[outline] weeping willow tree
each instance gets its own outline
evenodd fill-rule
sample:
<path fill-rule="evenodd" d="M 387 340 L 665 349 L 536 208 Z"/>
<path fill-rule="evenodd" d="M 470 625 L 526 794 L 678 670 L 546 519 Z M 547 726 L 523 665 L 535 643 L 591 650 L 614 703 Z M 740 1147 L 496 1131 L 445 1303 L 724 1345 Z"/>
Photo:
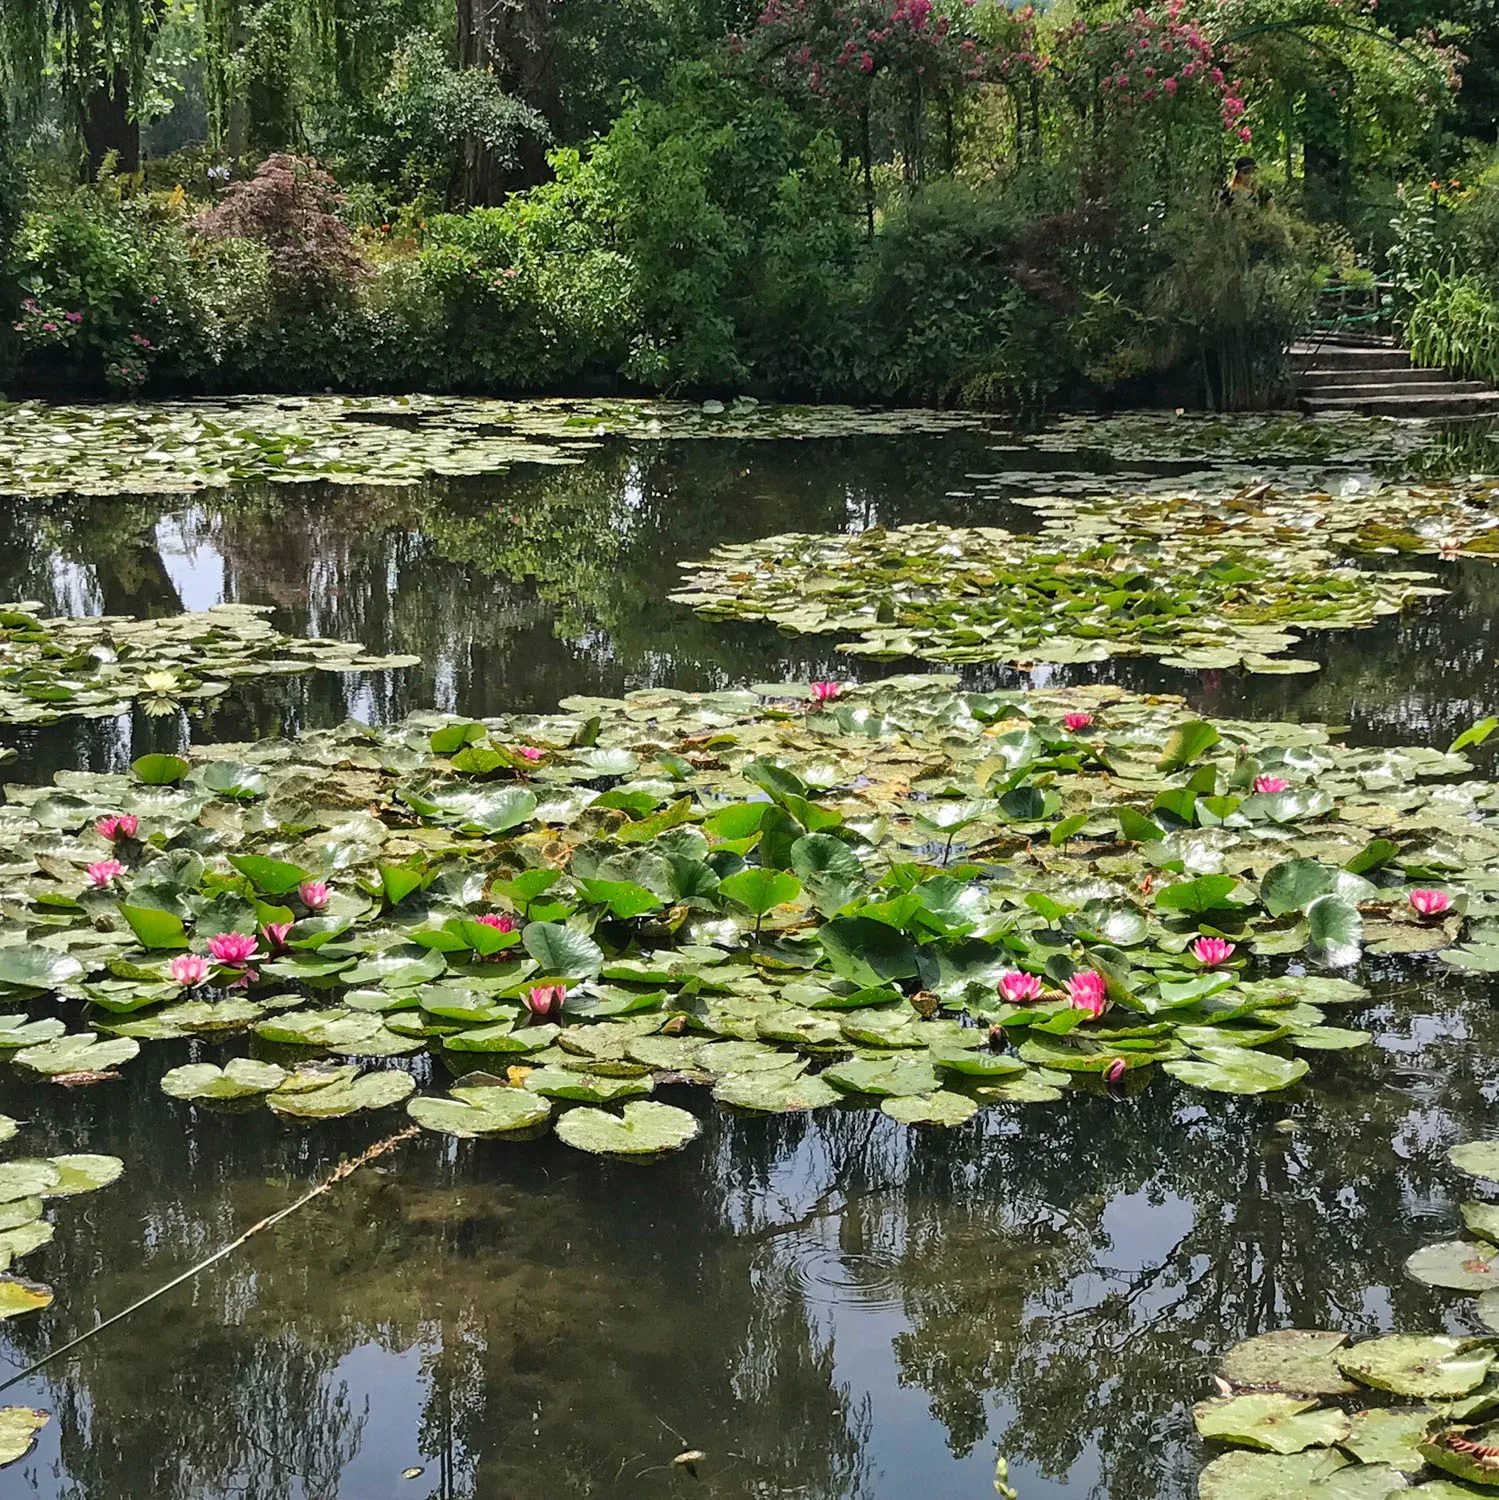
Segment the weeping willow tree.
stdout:
<path fill-rule="evenodd" d="M 42 100 L 44 75 L 55 58 L 57 64 L 56 81 L 64 108 L 81 141 L 91 179 L 111 154 L 122 173 L 139 170 L 140 134 L 137 112 L 146 66 L 162 17 L 163 0 L 4 0 L 0 5 L 0 81 L 22 118 L 37 111 Z"/>

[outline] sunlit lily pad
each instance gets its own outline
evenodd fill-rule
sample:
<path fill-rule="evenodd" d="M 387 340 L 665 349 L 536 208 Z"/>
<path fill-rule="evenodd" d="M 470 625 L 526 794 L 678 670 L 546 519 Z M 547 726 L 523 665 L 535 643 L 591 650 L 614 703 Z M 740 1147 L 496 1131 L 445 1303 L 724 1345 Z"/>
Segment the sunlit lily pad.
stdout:
<path fill-rule="evenodd" d="M 118 1180 L 124 1170 L 124 1162 L 115 1156 L 86 1154 L 72 1154 L 52 1157 L 51 1162 L 58 1172 L 58 1180 L 44 1192 L 47 1198 L 73 1196 L 103 1188 Z"/>
<path fill-rule="evenodd" d="M 87 1072 L 101 1072 L 117 1067 L 139 1055 L 139 1042 L 130 1038 L 101 1038 L 92 1033 L 81 1033 L 61 1037 L 56 1040 L 25 1048 L 14 1055 L 17 1066 L 48 1076 Z"/>
<path fill-rule="evenodd" d="M 1201 1050 L 1199 1058 L 1164 1062 L 1164 1070 L 1180 1080 L 1211 1091 L 1234 1094 L 1261 1094 L 1286 1088 L 1300 1080 L 1309 1070 L 1308 1062 L 1245 1049 L 1214 1048 Z"/>
<path fill-rule="evenodd" d="M 840 1091 L 816 1076 L 803 1076 L 793 1070 L 781 1069 L 732 1074 L 722 1078 L 714 1085 L 713 1096 L 719 1103 L 746 1110 L 770 1113 L 792 1112 L 826 1107 L 836 1103 L 844 1096 Z"/>
<path fill-rule="evenodd" d="M 571 1109 L 557 1121 L 556 1134 L 567 1145 L 592 1154 L 626 1156 L 655 1156 L 678 1150 L 698 1135 L 701 1128 L 696 1118 L 684 1110 L 650 1101 L 633 1101 L 624 1105 L 621 1114 L 585 1107 Z"/>
<path fill-rule="evenodd" d="M 1417 1445 L 1434 1418 L 1431 1408 L 1404 1408 L 1392 1407 L 1362 1410 L 1352 1414 L 1349 1435 L 1341 1441 L 1341 1446 L 1365 1464 L 1385 1464 L 1404 1473 L 1415 1473 L 1424 1467 L 1425 1461 Z"/>
<path fill-rule="evenodd" d="M 1278 1393 L 1255 1393 L 1201 1401 L 1193 1407 L 1194 1422 L 1199 1435 L 1280 1454 L 1296 1453 L 1313 1446 L 1329 1447 L 1342 1443 L 1350 1433 L 1348 1417 L 1338 1409 L 1320 1408 L 1315 1400 L 1296 1398 Z"/>
<path fill-rule="evenodd" d="M 1413 1253 L 1405 1263 L 1406 1272 L 1417 1280 L 1436 1286 L 1471 1292 L 1484 1291 L 1499 1285 L 1499 1247 L 1487 1242 L 1453 1241 L 1425 1247 Z"/>
<path fill-rule="evenodd" d="M 1471 1341 L 1442 1336 L 1396 1335 L 1373 1338 L 1338 1353 L 1337 1365 L 1347 1375 L 1364 1384 L 1401 1395 L 1433 1400 L 1467 1395 L 1482 1382 L 1494 1357 L 1494 1351 Z"/>
<path fill-rule="evenodd" d="M 1499 1141 L 1477 1141 L 1462 1143 L 1451 1147 L 1446 1155 L 1453 1165 L 1470 1175 L 1499 1182 Z"/>
<path fill-rule="evenodd" d="M 51 1419 L 47 1412 L 25 1407 L 14 1406 L 0 1408 L 0 1467 L 18 1462 L 31 1451 L 36 1433 Z"/>
<path fill-rule="evenodd" d="M 45 1309 L 53 1300 L 53 1290 L 46 1285 L 11 1276 L 0 1275 L 0 1320 Z"/>
<path fill-rule="evenodd" d="M 549 1101 L 533 1092 L 492 1086 L 455 1088 L 450 1098 L 416 1097 L 407 1102 L 407 1113 L 419 1124 L 428 1129 L 461 1137 L 479 1137 L 531 1131 L 549 1121 L 552 1111 Z"/>
<path fill-rule="evenodd" d="M 1287 1329 L 1262 1334 L 1236 1345 L 1225 1357 L 1221 1366 L 1223 1376 L 1238 1386 L 1270 1386 L 1286 1392 L 1305 1395 L 1339 1395 L 1352 1393 L 1358 1388 L 1343 1375 L 1336 1360 L 1348 1342 L 1346 1334 L 1317 1330 Z"/>
<path fill-rule="evenodd" d="M 881 1112 L 906 1125 L 951 1127 L 963 1124 L 973 1116 L 978 1106 L 972 1098 L 945 1090 L 938 1090 L 927 1094 L 886 1098 L 881 1102 Z"/>
<path fill-rule="evenodd" d="M 38 1219 L 0 1233 L 0 1272 L 8 1271 L 14 1260 L 21 1258 L 50 1243 L 54 1235 L 54 1225 L 48 1220 Z"/>
<path fill-rule="evenodd" d="M 334 1083 L 322 1088 L 288 1093 L 279 1088 L 266 1096 L 271 1108 L 280 1114 L 309 1119 L 335 1118 L 366 1110 L 385 1108 L 405 1100 L 414 1090 L 414 1081 L 409 1074 L 395 1069 L 365 1074 L 351 1081 Z"/>
<path fill-rule="evenodd" d="M 209 1063 L 188 1064 L 164 1073 L 161 1082 L 162 1090 L 174 1098 L 195 1101 L 229 1101 L 260 1096 L 278 1087 L 286 1078 L 286 1070 L 278 1065 L 247 1058 L 235 1058 L 222 1067 Z"/>

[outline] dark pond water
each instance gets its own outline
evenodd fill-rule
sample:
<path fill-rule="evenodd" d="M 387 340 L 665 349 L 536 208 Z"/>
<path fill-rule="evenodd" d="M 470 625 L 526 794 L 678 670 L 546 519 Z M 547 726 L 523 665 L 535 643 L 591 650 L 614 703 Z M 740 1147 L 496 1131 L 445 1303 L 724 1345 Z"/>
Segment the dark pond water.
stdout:
<path fill-rule="evenodd" d="M 1452 1141 L 1497 1133 L 1493 984 L 1385 959 L 1358 1023 L 1376 1030 L 1376 1047 L 1319 1058 L 1312 1086 L 1249 1101 L 1187 1093 L 1163 1077 L 1123 1103 L 1083 1094 L 938 1133 L 909 1132 L 876 1112 L 738 1120 L 706 1110 L 703 1140 L 651 1170 L 600 1163 L 549 1141 L 522 1146 L 421 1137 L 212 1270 L 5 1394 L 55 1413 L 30 1459 L 0 1475 L 0 1495 L 87 1500 L 533 1500 L 700 1495 L 718 1500 L 984 1500 L 1001 1452 L 1023 1500 L 1062 1495 L 1187 1500 L 1203 1458 L 1188 1417 L 1218 1351 L 1250 1334 L 1290 1324 L 1358 1329 L 1462 1327 L 1464 1314 L 1400 1272 L 1411 1250 L 1456 1228 L 1459 1185 L 1442 1155 Z M 547 707 L 564 695 L 854 674 L 829 645 L 703 620 L 665 602 L 678 563 L 728 539 L 929 519 L 1028 525 L 974 474 L 1108 471 L 1107 453 L 994 454 L 986 436 L 894 440 L 605 446 L 581 465 L 415 489 L 257 489 L 204 496 L 17 504 L 0 517 L 0 597 L 33 597 L 55 612 L 165 613 L 226 599 L 273 604 L 280 627 L 421 654 L 422 668 L 367 677 L 277 678 L 235 693 L 190 725 L 195 742 L 280 733 L 344 718 L 387 719 L 428 704 L 472 714 Z M 58 1289 L 55 1306 L 0 1333 L 2 1377 L 167 1280 L 395 1126 L 375 1116 L 298 1129 L 266 1113 L 218 1118 L 165 1100 L 156 1079 L 190 1055 L 187 1044 L 155 1044 L 112 1085 L 70 1092 L 0 1075 L 0 1110 L 28 1121 L 27 1152 L 100 1151 L 127 1160 L 121 1184 L 57 1206 L 58 1238 L 24 1267 Z M 1452 594 L 1419 616 L 1313 642 L 1320 675 L 1246 679 L 1119 662 L 1070 672 L 1187 694 L 1205 711 L 1343 722 L 1358 740 L 1441 743 L 1498 705 L 1499 567 L 1443 567 Z M 17 780 L 73 765 L 107 769 L 181 741 L 186 721 L 138 717 L 15 733 Z M 684 1448 L 704 1451 L 694 1476 L 671 1462 Z"/>

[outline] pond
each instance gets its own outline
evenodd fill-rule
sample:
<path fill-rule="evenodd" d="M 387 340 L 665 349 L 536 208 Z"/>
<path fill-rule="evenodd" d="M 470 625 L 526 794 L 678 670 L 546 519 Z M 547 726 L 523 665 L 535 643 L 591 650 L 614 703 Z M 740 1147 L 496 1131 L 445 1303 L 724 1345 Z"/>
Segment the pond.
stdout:
<path fill-rule="evenodd" d="M 526 1146 L 423 1134 L 183 1287 L 6 1393 L 54 1414 L 28 1459 L 0 1474 L 0 1494 L 203 1500 L 532 1500 L 545 1496 L 976 1500 L 992 1493 L 997 1455 L 1020 1496 L 1190 1497 L 1205 1455 L 1189 1415 L 1223 1349 L 1279 1326 L 1474 1330 L 1467 1312 L 1401 1271 L 1412 1249 L 1451 1234 L 1461 1190 L 1445 1148 L 1494 1133 L 1499 1026 L 1491 980 L 1415 957 L 1369 957 L 1357 1020 L 1376 1044 L 1319 1060 L 1315 1085 L 1248 1099 L 1187 1091 L 1162 1078 L 1126 1099 L 1080 1091 L 1049 1107 L 992 1110 L 956 1131 L 915 1131 L 876 1111 L 734 1117 L 673 1086 L 657 1096 L 702 1116 L 695 1147 L 647 1168 L 594 1159 L 550 1139 Z M 1219 438 L 1125 443 L 1107 424 L 1027 437 L 988 428 L 901 436 L 603 442 L 580 462 L 392 487 L 248 484 L 200 493 L 15 501 L 0 515 L 0 598 L 38 600 L 46 613 L 162 615 L 228 601 L 272 605 L 277 628 L 421 657 L 408 671 L 275 677 L 236 686 L 197 715 L 143 713 L 3 731 L 11 781 L 42 783 L 58 769 L 120 770 L 141 753 L 401 716 L 431 706 L 477 717 L 653 685 L 696 690 L 907 670 L 839 655 L 829 637 L 785 637 L 766 624 L 709 621 L 667 600 L 686 561 L 729 541 L 930 521 L 1035 530 L 1016 494 L 1266 477 L 1354 490 L 1398 477 L 1499 469 L 1484 430 L 1435 435 L 1418 451 L 1213 454 Z M 22 1121 L 28 1153 L 101 1152 L 126 1160 L 122 1183 L 65 1205 L 55 1238 L 24 1269 L 58 1290 L 49 1310 L 2 1326 L 3 1378 L 197 1262 L 395 1127 L 361 1115 L 307 1129 L 265 1111 L 232 1117 L 185 1109 L 157 1086 L 199 1044 L 164 1041 L 100 1087 L 61 1089 L 0 1069 L 0 1111 Z M 1096 681 L 1184 695 L 1200 713 L 1346 724 L 1350 744 L 1446 744 L 1498 705 L 1499 569 L 1465 559 L 1439 566 L 1447 596 L 1363 630 L 1311 636 L 1318 673 L 1263 677 L 1168 668 L 1143 658 L 1055 668 L 966 667 L 973 687 Z"/>

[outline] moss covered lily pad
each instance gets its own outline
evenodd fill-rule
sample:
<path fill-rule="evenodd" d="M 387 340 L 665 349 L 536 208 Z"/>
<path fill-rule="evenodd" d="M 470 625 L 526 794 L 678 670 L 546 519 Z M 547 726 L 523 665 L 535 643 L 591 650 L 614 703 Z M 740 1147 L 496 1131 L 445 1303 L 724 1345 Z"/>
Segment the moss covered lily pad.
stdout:
<path fill-rule="evenodd" d="M 1462 1143 L 1451 1147 L 1447 1154 L 1453 1165 L 1469 1175 L 1499 1182 L 1499 1141 L 1477 1141 Z"/>
<path fill-rule="evenodd" d="M 1238 1344 L 1224 1357 L 1221 1367 L 1225 1379 L 1242 1386 L 1272 1386 L 1286 1392 L 1309 1395 L 1347 1395 L 1358 1389 L 1341 1372 L 1335 1360 L 1348 1343 L 1347 1335 L 1331 1331 L 1291 1329 L 1265 1333 Z"/>
<path fill-rule="evenodd" d="M 1192 1410 L 1198 1434 L 1278 1454 L 1291 1454 L 1313 1446 L 1330 1447 L 1343 1442 L 1350 1433 L 1349 1420 L 1341 1411 L 1319 1408 L 1316 1400 L 1300 1399 L 1277 1393 L 1255 1393 L 1201 1401 Z"/>
<path fill-rule="evenodd" d="M 1388 1335 L 1363 1342 L 1339 1354 L 1336 1360 L 1342 1372 L 1363 1384 L 1402 1395 L 1432 1400 L 1460 1397 L 1472 1392 L 1484 1379 L 1495 1356 L 1492 1348 L 1466 1340 L 1444 1336 Z"/>

